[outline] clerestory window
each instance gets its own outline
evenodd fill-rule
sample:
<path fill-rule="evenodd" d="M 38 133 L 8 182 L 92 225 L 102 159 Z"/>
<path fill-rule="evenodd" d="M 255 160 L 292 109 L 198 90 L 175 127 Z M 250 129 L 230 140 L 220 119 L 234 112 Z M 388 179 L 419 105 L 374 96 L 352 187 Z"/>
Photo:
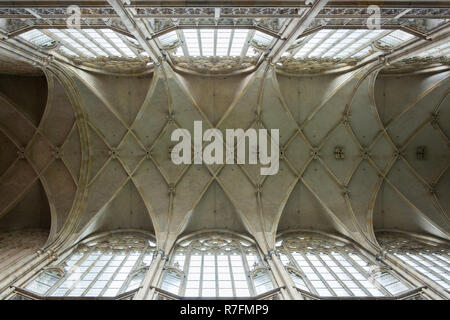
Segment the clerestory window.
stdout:
<path fill-rule="evenodd" d="M 280 253 L 280 257 L 297 288 L 322 297 L 370 297 L 395 296 L 411 289 L 410 285 L 403 281 L 387 268 L 378 266 L 375 262 L 358 252 L 352 244 L 319 234 L 309 233 L 295 233 L 282 237 L 277 243 L 277 248 Z"/>
<path fill-rule="evenodd" d="M 114 297 L 122 293 L 130 291 L 139 287 L 144 276 L 145 271 L 151 263 L 156 246 L 154 240 L 145 234 L 137 233 L 125 233 L 119 232 L 80 243 L 72 253 L 64 259 L 44 270 L 25 287 L 27 289 L 43 296 L 51 296 L 60 297 L 64 296 L 75 297 Z"/>
<path fill-rule="evenodd" d="M 404 262 L 408 266 L 419 272 L 443 288 L 450 291 L 450 246 L 430 240 L 422 240 L 405 234 L 397 233 L 381 232 L 377 234 L 377 239 L 381 246 L 389 252 Z"/>
<path fill-rule="evenodd" d="M 163 278 L 161 288 L 177 295 L 191 297 L 249 297 L 261 294 L 274 288 L 272 280 L 256 249 L 255 244 L 245 239 L 225 234 L 205 234 L 178 243 L 172 256 Z"/>

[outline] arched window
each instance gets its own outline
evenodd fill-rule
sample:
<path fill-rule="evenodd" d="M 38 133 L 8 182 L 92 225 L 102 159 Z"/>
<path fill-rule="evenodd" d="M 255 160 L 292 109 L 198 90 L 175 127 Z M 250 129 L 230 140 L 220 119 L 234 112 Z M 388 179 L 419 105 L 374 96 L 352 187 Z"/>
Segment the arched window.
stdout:
<path fill-rule="evenodd" d="M 445 289 L 450 291 L 450 246 L 447 244 L 429 239 L 430 240 L 423 240 L 417 237 L 409 236 L 407 234 L 388 232 L 378 232 L 377 239 L 381 246 L 390 253 L 400 259 L 405 263 L 419 272 Z"/>
<path fill-rule="evenodd" d="M 190 238 L 178 243 L 170 260 L 162 281 L 161 288 L 172 293 L 182 296 L 195 297 L 251 297 L 273 289 L 272 279 L 260 257 L 254 244 L 250 241 L 228 234 L 216 233 L 212 234 L 203 234 L 194 238 Z"/>
<path fill-rule="evenodd" d="M 280 258 L 291 276 L 293 281 L 297 288 L 314 294 L 318 296 L 330 297 L 334 296 L 343 297 L 364 297 L 395 296 L 412 288 L 396 276 L 386 267 L 381 267 L 357 251 L 355 247 L 350 243 L 314 233 L 294 233 L 283 237 L 277 243 L 277 248 L 280 253 Z"/>
<path fill-rule="evenodd" d="M 118 232 L 104 236 L 96 236 L 80 243 L 70 255 L 55 265 L 45 269 L 25 287 L 29 290 L 44 296 L 102 297 L 114 297 L 122 293 L 138 288 L 144 276 L 145 271 L 151 263 L 156 246 L 147 234 L 135 232 L 131 233 Z"/>

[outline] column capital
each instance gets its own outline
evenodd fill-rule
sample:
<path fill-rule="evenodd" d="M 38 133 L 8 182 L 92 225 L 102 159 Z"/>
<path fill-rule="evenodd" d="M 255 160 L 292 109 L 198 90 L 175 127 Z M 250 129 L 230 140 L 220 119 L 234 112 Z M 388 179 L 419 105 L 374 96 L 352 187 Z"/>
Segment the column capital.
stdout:
<path fill-rule="evenodd" d="M 266 254 L 264 254 L 264 259 L 267 263 L 268 260 L 271 260 L 273 255 L 276 255 L 278 258 L 280 255 L 280 251 L 275 248 L 271 248 L 271 250 L 270 248 Z"/>

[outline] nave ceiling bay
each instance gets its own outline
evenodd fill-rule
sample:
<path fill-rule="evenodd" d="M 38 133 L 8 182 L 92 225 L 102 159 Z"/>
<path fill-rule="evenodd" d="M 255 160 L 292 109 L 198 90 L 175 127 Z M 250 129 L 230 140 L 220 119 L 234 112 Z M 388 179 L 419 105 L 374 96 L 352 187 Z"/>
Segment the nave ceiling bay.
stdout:
<path fill-rule="evenodd" d="M 179 236 L 207 229 L 223 229 L 253 236 L 264 253 L 275 246 L 276 233 L 298 229 L 337 233 L 355 241 L 370 252 L 380 251 L 374 231 L 396 229 L 449 239 L 449 199 L 450 71 L 387 76 L 380 71 L 383 65 L 372 63 L 352 71 L 336 74 L 297 77 L 278 73 L 274 66 L 264 62 L 254 72 L 217 77 L 178 73 L 165 61 L 150 73 L 132 76 L 99 74 L 70 67 L 48 67 L 42 73 L 17 75 L 3 74 L 0 79 L 0 137 L 2 152 L 0 171 L 0 227 L 5 230 L 36 228 L 50 230 L 46 246 L 65 247 L 93 233 L 121 229 L 142 229 L 155 233 L 158 246 L 167 252 Z M 280 170 L 275 176 L 260 176 L 260 165 L 239 164 L 227 165 L 174 165 L 169 154 L 175 143 L 169 137 L 175 128 L 185 128 L 193 134 L 193 121 L 202 121 L 204 130 L 208 128 L 279 129 Z"/>

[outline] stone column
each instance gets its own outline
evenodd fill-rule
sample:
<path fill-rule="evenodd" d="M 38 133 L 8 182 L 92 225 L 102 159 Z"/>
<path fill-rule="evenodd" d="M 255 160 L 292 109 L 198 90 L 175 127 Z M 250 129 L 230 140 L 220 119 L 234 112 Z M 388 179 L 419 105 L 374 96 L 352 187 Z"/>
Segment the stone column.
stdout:
<path fill-rule="evenodd" d="M 156 282 L 159 278 L 165 264 L 167 256 L 162 249 L 158 249 L 155 253 L 154 258 L 143 280 L 141 289 L 137 293 L 134 298 L 134 300 L 149 300 L 154 298 L 155 291 L 154 287 Z"/>
<path fill-rule="evenodd" d="M 281 292 L 283 299 L 288 300 L 303 300 L 303 298 L 296 288 L 290 276 L 282 263 L 276 250 L 274 249 L 270 249 L 267 254 L 264 255 L 264 259 L 268 264 L 277 283 L 279 287 L 282 287 Z"/>

